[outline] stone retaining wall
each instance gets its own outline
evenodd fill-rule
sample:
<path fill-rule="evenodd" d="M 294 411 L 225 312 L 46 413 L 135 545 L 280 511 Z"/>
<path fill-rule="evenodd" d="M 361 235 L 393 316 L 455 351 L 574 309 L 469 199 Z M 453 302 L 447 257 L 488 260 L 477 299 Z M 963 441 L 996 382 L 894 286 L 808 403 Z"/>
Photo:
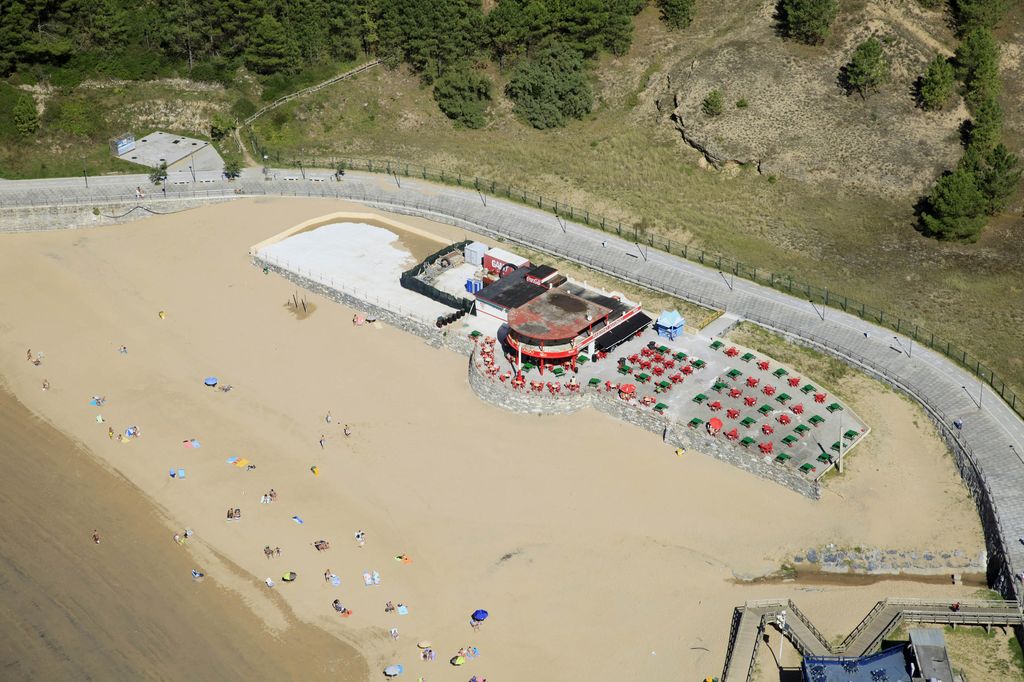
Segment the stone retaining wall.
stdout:
<path fill-rule="evenodd" d="M 468 380 L 471 387 L 482 399 L 511 411 L 533 414 L 570 414 L 586 407 L 591 407 L 610 416 L 661 436 L 669 446 L 679 447 L 715 457 L 743 470 L 789 488 L 812 499 L 820 498 L 820 488 L 817 483 L 782 465 L 757 453 L 744 450 L 734 443 L 708 435 L 705 430 L 691 428 L 637 404 L 619 399 L 616 393 L 581 385 L 580 392 L 555 394 L 514 389 L 510 384 L 487 375 L 483 364 L 474 353 L 469 359 Z"/>
<path fill-rule="evenodd" d="M 161 214 L 178 212 L 217 202 L 230 201 L 233 196 L 202 198 L 179 198 L 163 200 L 102 203 L 83 205 L 25 207 L 0 209 L 0 233 L 13 232 L 26 232 L 81 228 L 125 223 Z"/>

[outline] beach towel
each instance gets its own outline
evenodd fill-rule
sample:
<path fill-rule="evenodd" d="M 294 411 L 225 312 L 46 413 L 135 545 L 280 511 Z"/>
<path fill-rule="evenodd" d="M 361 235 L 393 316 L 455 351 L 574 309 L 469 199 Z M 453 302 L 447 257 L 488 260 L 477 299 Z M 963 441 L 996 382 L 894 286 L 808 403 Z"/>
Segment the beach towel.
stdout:
<path fill-rule="evenodd" d="M 96 399 L 90 399 L 89 404 L 89 405 L 94 406 L 101 406 L 102 402 Z"/>
<path fill-rule="evenodd" d="M 408 607 L 403 604 L 397 607 L 397 611 L 398 615 L 408 615 Z"/>
<path fill-rule="evenodd" d="M 302 518 L 296 515 L 296 516 L 291 517 L 293 521 L 294 521 L 298 524 L 303 524 L 304 522 Z"/>
<path fill-rule="evenodd" d="M 234 463 L 235 466 L 239 468 L 244 468 L 249 464 L 249 460 L 245 458 L 240 458 L 242 459 L 237 459 Z"/>
<path fill-rule="evenodd" d="M 275 582 L 269 577 L 267 577 L 265 581 L 265 582 L 268 587 L 268 588 L 272 588 L 275 586 Z"/>
<path fill-rule="evenodd" d="M 231 464 L 232 464 L 236 463 L 239 459 L 238 457 L 234 456 L 230 457 L 226 460 L 226 463 Z"/>
<path fill-rule="evenodd" d="M 373 586 L 373 578 L 370 572 L 364 572 L 362 577 L 363 577 L 365 587 L 366 586 Z"/>
<path fill-rule="evenodd" d="M 105 421 L 102 415 L 97 415 L 94 420 L 98 423 L 104 423 Z"/>
<path fill-rule="evenodd" d="M 372 580 L 374 585 L 380 585 L 381 583 L 381 577 L 379 573 L 375 571 L 373 571 L 372 576 Z"/>
<path fill-rule="evenodd" d="M 186 478 L 186 472 L 184 468 L 179 468 L 177 471 L 177 478 L 182 479 Z"/>
<path fill-rule="evenodd" d="M 201 445 L 199 441 L 195 439 L 188 439 L 183 442 L 183 447 L 197 449 L 201 447 Z"/>
<path fill-rule="evenodd" d="M 332 575 L 330 581 L 332 585 L 336 587 L 341 585 L 340 584 L 340 578 L 336 575 Z"/>

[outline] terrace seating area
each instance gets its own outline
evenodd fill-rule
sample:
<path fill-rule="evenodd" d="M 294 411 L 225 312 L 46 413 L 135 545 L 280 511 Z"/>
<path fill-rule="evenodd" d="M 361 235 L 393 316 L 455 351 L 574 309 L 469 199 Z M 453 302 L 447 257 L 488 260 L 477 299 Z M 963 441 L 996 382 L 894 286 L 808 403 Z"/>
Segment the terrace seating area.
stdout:
<path fill-rule="evenodd" d="M 581 392 L 597 392 L 666 418 L 666 427 L 672 422 L 704 431 L 769 462 L 815 479 L 832 467 L 841 449 L 844 458 L 869 430 L 849 409 L 819 386 L 790 367 L 780 366 L 775 360 L 723 340 L 701 340 L 687 333 L 666 344 L 649 329 L 626 341 L 606 355 L 582 356 L 573 367 L 546 368 L 542 378 L 536 368 L 524 363 L 522 375 L 514 373 L 514 357 L 502 357 L 494 337 L 479 335 L 471 337 L 480 349 L 480 359 L 489 375 L 519 391 L 535 392 L 549 396 L 565 396 Z"/>

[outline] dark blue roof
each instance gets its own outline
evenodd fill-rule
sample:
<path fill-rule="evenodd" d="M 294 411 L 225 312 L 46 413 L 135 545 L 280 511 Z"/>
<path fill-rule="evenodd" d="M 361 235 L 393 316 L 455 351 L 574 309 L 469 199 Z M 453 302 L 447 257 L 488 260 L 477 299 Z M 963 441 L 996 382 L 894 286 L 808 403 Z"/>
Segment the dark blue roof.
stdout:
<path fill-rule="evenodd" d="M 820 657 L 808 656 L 803 659 L 802 670 L 804 682 L 912 682 L 908 672 L 905 654 L 905 646 L 901 645 L 876 654 L 857 658 L 837 657 Z"/>

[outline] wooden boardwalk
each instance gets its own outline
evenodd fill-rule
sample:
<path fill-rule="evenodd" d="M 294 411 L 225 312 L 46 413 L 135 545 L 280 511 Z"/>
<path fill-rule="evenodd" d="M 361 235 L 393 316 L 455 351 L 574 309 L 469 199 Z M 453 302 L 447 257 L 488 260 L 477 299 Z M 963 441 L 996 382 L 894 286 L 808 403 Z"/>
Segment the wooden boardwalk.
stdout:
<path fill-rule="evenodd" d="M 887 599 L 877 603 L 851 633 L 839 645 L 831 646 L 809 620 L 791 600 L 762 600 L 749 602 L 735 611 L 721 682 L 744 682 L 750 680 L 758 648 L 765 628 L 771 624 L 779 628 L 802 655 L 822 656 L 837 655 L 857 657 L 872 653 L 893 630 L 903 622 L 980 625 L 986 627 L 1024 624 L 1024 615 L 1016 602 L 992 600 L 963 600 L 957 611 L 953 611 L 950 603 L 910 599 Z"/>

